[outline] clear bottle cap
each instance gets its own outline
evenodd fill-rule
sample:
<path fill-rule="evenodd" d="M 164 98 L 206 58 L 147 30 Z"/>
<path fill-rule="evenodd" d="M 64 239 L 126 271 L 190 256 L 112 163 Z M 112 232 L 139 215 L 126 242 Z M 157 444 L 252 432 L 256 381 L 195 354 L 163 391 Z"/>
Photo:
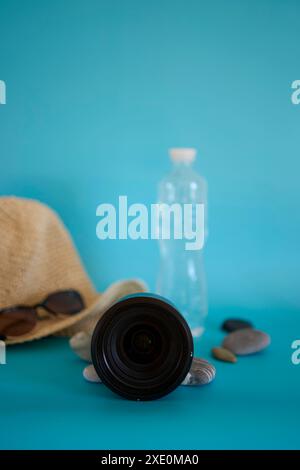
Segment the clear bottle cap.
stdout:
<path fill-rule="evenodd" d="M 189 163 L 194 161 L 196 156 L 197 150 L 194 148 L 170 148 L 169 151 L 170 158 L 175 162 L 184 162 Z"/>

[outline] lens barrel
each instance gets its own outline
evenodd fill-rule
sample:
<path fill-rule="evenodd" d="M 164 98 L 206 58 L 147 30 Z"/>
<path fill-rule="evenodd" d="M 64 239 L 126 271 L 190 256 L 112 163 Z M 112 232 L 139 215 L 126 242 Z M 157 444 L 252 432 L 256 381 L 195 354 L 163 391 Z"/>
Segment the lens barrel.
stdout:
<path fill-rule="evenodd" d="M 161 397 L 173 391 L 185 378 L 190 368 L 193 356 L 193 339 L 189 328 L 185 320 L 176 309 L 165 299 L 151 294 L 137 294 L 123 298 L 108 309 L 98 322 L 93 334 L 91 350 L 93 363 L 96 371 L 103 383 L 107 385 L 111 390 L 125 398 L 133 400 L 153 400 Z"/>

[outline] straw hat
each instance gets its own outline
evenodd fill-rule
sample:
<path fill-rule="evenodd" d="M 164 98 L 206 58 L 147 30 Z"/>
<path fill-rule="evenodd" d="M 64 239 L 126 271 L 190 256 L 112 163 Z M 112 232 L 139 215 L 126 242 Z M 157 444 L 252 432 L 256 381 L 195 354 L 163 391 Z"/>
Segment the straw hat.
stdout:
<path fill-rule="evenodd" d="M 12 197 L 0 197 L 0 309 L 20 304 L 33 305 L 41 301 L 49 294 L 58 290 L 73 289 L 78 290 L 82 296 L 87 307 L 77 314 L 71 315 L 46 316 L 39 320 L 34 329 L 29 333 L 19 337 L 7 338 L 6 344 L 22 343 L 54 334 L 70 336 L 79 331 L 90 331 L 98 321 L 100 315 L 114 302 L 119 298 L 130 293 L 146 291 L 145 285 L 139 281 L 120 281 L 112 285 L 102 294 L 97 293 L 82 264 L 70 237 L 66 229 L 56 213 L 47 206 L 34 200 Z"/>

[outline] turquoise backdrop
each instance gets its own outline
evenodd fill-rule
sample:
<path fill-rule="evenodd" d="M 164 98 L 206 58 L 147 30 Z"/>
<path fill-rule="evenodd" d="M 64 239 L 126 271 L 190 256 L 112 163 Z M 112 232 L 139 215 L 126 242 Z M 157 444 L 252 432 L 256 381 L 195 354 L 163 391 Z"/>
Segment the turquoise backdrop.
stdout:
<path fill-rule="evenodd" d="M 236 368 L 221 364 L 218 381 L 200 392 L 182 389 L 159 403 L 137 405 L 112 398 L 109 391 L 90 390 L 80 377 L 82 365 L 71 356 L 64 340 L 47 340 L 8 351 L 8 365 L 0 366 L 1 416 L 0 447 L 58 447 L 161 448 L 299 447 L 299 405 L 300 367 L 290 365 L 291 342 L 300 337 L 299 250 L 300 221 L 299 200 L 300 105 L 292 105 L 292 81 L 299 79 L 300 1 L 292 0 L 0 0 L 0 79 L 6 82 L 8 103 L 0 106 L 0 193 L 37 198 L 56 209 L 70 230 L 90 275 L 100 291 L 119 278 L 140 277 L 154 290 L 159 258 L 156 241 L 99 241 L 96 237 L 96 206 L 102 202 L 117 203 L 118 195 L 127 195 L 130 203 L 139 202 L 149 204 L 156 201 L 156 185 L 170 168 L 167 151 L 170 146 L 196 146 L 199 152 L 196 167 L 208 179 L 210 232 L 206 252 L 210 313 L 207 333 L 198 351 L 208 357 L 210 348 L 218 337 L 218 325 L 225 316 L 237 315 L 254 319 L 256 324 L 274 335 L 272 349 L 264 355 L 241 360 Z M 141 428 L 151 422 L 144 434 Z"/>

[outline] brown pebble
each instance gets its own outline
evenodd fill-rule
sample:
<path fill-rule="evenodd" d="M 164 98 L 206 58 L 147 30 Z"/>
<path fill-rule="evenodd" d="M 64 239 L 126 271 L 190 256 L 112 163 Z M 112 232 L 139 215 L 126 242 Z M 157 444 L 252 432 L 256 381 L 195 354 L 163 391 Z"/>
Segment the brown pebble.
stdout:
<path fill-rule="evenodd" d="M 215 347 L 213 348 L 212 349 L 212 353 L 213 357 L 221 361 L 226 362 L 235 363 L 237 362 L 237 358 L 236 357 L 233 353 L 226 349 L 221 347 Z"/>

